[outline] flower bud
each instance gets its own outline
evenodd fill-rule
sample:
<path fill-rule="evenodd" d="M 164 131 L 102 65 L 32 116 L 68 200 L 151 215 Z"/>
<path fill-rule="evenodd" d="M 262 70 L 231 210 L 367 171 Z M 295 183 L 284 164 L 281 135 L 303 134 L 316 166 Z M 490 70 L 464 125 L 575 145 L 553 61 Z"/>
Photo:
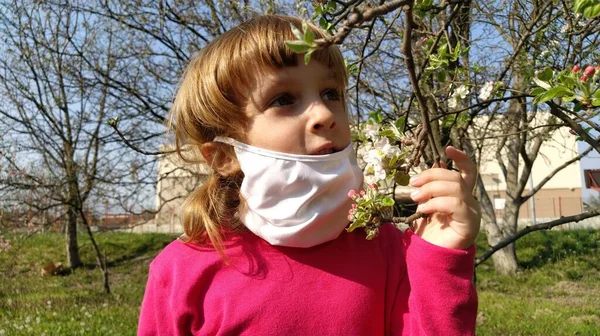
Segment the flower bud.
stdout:
<path fill-rule="evenodd" d="M 365 196 L 366 193 L 365 190 L 361 190 L 360 192 L 360 196 Z"/>
<path fill-rule="evenodd" d="M 378 188 L 377 184 L 375 183 L 373 183 L 369 185 L 370 188 L 374 190 L 377 190 Z"/>
<path fill-rule="evenodd" d="M 572 72 L 575 73 L 579 72 L 581 70 L 580 66 L 576 65 L 572 68 Z"/>
<path fill-rule="evenodd" d="M 582 82 L 586 82 L 588 78 L 585 74 L 584 75 L 580 77 L 580 79 Z"/>
<path fill-rule="evenodd" d="M 354 197 L 356 194 L 357 193 L 356 190 L 350 190 L 348 193 L 348 197 L 350 198 L 354 198 Z"/>
<path fill-rule="evenodd" d="M 591 77 L 589 76 L 593 76 L 596 70 L 593 66 L 588 66 L 584 71 L 584 76 Z"/>
<path fill-rule="evenodd" d="M 353 203 L 351 207 L 353 208 L 351 209 L 356 209 L 357 208 L 357 204 L 355 203 Z"/>

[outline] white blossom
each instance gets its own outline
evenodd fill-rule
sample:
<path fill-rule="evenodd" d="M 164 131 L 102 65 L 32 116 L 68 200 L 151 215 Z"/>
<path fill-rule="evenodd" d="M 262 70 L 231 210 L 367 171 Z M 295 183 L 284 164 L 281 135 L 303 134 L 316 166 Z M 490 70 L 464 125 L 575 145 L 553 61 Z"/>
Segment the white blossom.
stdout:
<path fill-rule="evenodd" d="M 382 137 L 375 142 L 362 156 L 363 159 L 367 164 L 364 170 L 365 174 L 365 181 L 368 183 L 373 183 L 387 179 L 387 173 L 384 167 L 388 162 L 391 159 L 401 154 L 400 147 L 390 144 L 388 137 Z"/>
<path fill-rule="evenodd" d="M 550 55 L 550 51 L 548 50 L 544 50 L 544 51 L 540 53 L 540 57 L 543 57 L 544 58 Z"/>
<path fill-rule="evenodd" d="M 459 99 L 465 99 L 469 92 L 468 86 L 462 85 L 461 86 L 454 90 L 451 95 L 448 101 L 448 106 L 451 108 L 456 108 L 458 104 Z"/>
<path fill-rule="evenodd" d="M 462 85 L 456 89 L 453 94 L 454 96 L 459 97 L 461 98 L 459 99 L 465 99 L 468 93 L 469 93 L 469 89 L 464 85 Z"/>
<path fill-rule="evenodd" d="M 567 24 L 565 24 L 565 25 L 561 27 L 560 32 L 564 34 L 565 33 L 566 33 L 570 30 L 570 26 Z"/>
<path fill-rule="evenodd" d="M 375 147 L 379 149 L 381 151 L 382 155 L 388 158 L 392 158 L 400 154 L 400 149 L 398 146 L 392 145 L 389 143 L 389 139 L 387 137 L 383 137 L 375 143 Z"/>
<path fill-rule="evenodd" d="M 365 127 L 364 131 L 366 136 L 370 139 L 374 141 L 376 140 L 379 135 L 380 127 L 380 125 L 375 123 L 368 123 Z"/>
<path fill-rule="evenodd" d="M 494 88 L 494 83 L 493 81 L 489 81 L 484 84 L 480 91 L 479 98 L 479 99 L 484 100 L 488 100 L 491 95 Z"/>
<path fill-rule="evenodd" d="M 382 165 L 374 163 L 375 164 L 368 164 L 365 168 L 365 182 L 369 184 L 379 182 L 377 181 L 384 180 L 387 176 L 387 174 L 385 170 Z"/>
<path fill-rule="evenodd" d="M 458 104 L 458 101 L 456 97 L 453 96 L 452 95 L 448 101 L 448 106 L 451 108 L 456 108 Z"/>

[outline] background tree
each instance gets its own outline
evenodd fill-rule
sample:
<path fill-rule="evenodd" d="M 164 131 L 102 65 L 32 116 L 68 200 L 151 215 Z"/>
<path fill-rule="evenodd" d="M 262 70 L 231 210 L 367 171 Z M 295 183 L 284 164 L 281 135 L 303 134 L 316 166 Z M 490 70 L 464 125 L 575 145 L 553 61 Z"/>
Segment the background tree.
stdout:
<path fill-rule="evenodd" d="M 3 129 L 3 143 L 8 149 L 1 157 L 0 183 L 5 202 L 22 203 L 40 212 L 48 212 L 59 207 L 66 217 L 64 228 L 66 240 L 67 262 L 72 269 L 81 266 L 77 240 L 78 223 L 83 224 L 97 253 L 97 261 L 104 271 L 105 287 L 109 291 L 106 270 L 90 228 L 86 211 L 94 209 L 94 204 L 108 195 L 123 196 L 139 193 L 143 186 L 143 166 L 153 162 L 124 148 L 121 141 L 107 124 L 109 118 L 121 117 L 124 125 L 134 128 L 139 121 L 129 119 L 120 97 L 105 79 L 97 73 L 110 73 L 118 70 L 117 65 L 128 61 L 125 50 L 119 48 L 120 37 L 116 34 L 117 27 L 75 10 L 69 6 L 51 6 L 41 3 L 13 1 L 0 3 L 0 30 L 4 38 L 0 63 L 0 90 L 4 103 L 0 108 L 0 124 Z M 122 185 L 130 185 L 125 191 Z M 136 173 L 131 172 L 135 165 Z M 151 173 L 146 178 L 153 178 Z"/>

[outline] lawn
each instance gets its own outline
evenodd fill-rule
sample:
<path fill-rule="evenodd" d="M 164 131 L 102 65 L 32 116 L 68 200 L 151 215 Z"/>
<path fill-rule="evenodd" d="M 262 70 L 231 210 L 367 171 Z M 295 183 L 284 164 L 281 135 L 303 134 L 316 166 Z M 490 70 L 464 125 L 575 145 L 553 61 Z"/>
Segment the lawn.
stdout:
<path fill-rule="evenodd" d="M 143 294 L 148 264 L 156 253 L 175 237 L 166 235 L 152 234 L 101 233 L 97 237 L 108 258 L 112 293 L 105 296 L 100 279 L 100 271 L 92 267 L 94 258 L 90 244 L 85 236 L 80 237 L 82 258 L 90 267 L 81 268 L 66 276 L 40 276 L 40 268 L 44 263 L 63 260 L 63 237 L 55 234 L 42 234 L 32 236 L 7 252 L 0 253 L 0 335 L 134 335 L 140 303 Z M 494 274 L 491 260 L 477 268 L 477 285 L 480 303 L 477 335 L 600 335 L 600 231 L 568 231 L 536 232 L 518 241 L 518 253 L 523 271 L 515 277 L 505 277 Z M 478 238 L 479 251 L 485 250 L 485 237 Z"/>

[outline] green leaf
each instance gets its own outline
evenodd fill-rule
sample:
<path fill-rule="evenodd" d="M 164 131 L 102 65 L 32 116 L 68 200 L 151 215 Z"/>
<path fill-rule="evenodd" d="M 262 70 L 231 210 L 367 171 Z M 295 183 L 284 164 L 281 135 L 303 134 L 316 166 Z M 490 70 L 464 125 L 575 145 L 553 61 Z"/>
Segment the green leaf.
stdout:
<path fill-rule="evenodd" d="M 328 22 L 324 16 L 321 16 L 319 20 L 319 24 L 322 29 L 327 30 L 329 22 Z"/>
<path fill-rule="evenodd" d="M 373 120 L 376 123 L 381 124 L 383 121 L 383 116 L 382 116 L 380 111 L 373 111 L 369 113 L 369 118 Z"/>
<path fill-rule="evenodd" d="M 557 86 L 557 87 L 552 88 L 545 93 L 540 96 L 538 100 L 539 105 L 540 104 L 553 99 L 555 98 L 559 98 L 568 95 L 573 95 L 574 93 L 566 88 L 561 86 Z"/>
<path fill-rule="evenodd" d="M 448 51 L 448 47 L 447 43 L 443 43 L 438 49 L 438 54 L 439 58 L 445 58 L 443 57 L 447 56 Z"/>
<path fill-rule="evenodd" d="M 395 178 L 395 182 L 400 185 L 403 186 L 407 186 L 409 183 L 410 178 L 408 174 L 406 174 L 402 171 L 400 171 L 396 174 Z"/>
<path fill-rule="evenodd" d="M 592 99 L 592 105 L 596 107 L 600 106 L 600 98 L 596 98 Z"/>
<path fill-rule="evenodd" d="M 583 14 L 587 18 L 591 19 L 596 17 L 596 16 L 600 15 L 600 1 L 596 0 L 574 0 L 574 12 Z"/>
<path fill-rule="evenodd" d="M 313 49 L 309 50 L 304 56 L 304 59 L 305 65 L 308 65 L 310 61 L 312 53 L 317 49 Z"/>
<path fill-rule="evenodd" d="M 357 228 L 364 226 L 367 223 L 365 222 L 367 221 L 358 219 L 351 223 L 351 224 L 346 230 L 349 232 L 351 232 Z"/>
<path fill-rule="evenodd" d="M 327 5 L 326 7 L 328 12 L 331 13 L 334 11 L 335 11 L 336 7 L 336 2 L 334 1 L 328 1 Z"/>
<path fill-rule="evenodd" d="M 393 131 L 394 130 L 389 129 L 385 129 L 381 131 L 380 132 L 380 136 L 385 137 L 394 137 L 395 135 Z"/>
<path fill-rule="evenodd" d="M 308 28 L 308 29 L 304 31 L 304 40 L 307 44 L 312 45 L 314 40 L 314 31 L 313 33 L 312 29 Z"/>
<path fill-rule="evenodd" d="M 389 197 L 385 197 L 384 199 L 383 197 L 381 204 L 386 207 L 393 206 L 395 203 L 393 199 Z"/>
<path fill-rule="evenodd" d="M 596 90 L 593 96 L 595 98 L 596 98 L 600 99 L 600 89 L 599 89 L 597 90 Z"/>
<path fill-rule="evenodd" d="M 547 90 L 549 90 L 551 88 L 550 84 L 539 79 L 535 77 L 533 77 L 532 80 L 539 86 Z"/>
<path fill-rule="evenodd" d="M 318 15 L 322 15 L 324 10 L 322 4 L 316 3 L 315 4 L 314 8 L 315 12 L 315 18 Z M 322 19 L 324 19 L 323 16 Z"/>
<path fill-rule="evenodd" d="M 301 41 L 287 41 L 285 42 L 288 47 L 294 52 L 299 53 L 303 53 L 309 51 L 311 47 L 310 45 L 306 44 L 306 42 L 299 40 Z"/>
<path fill-rule="evenodd" d="M 395 126 L 399 131 L 399 132 L 403 132 L 404 130 L 406 118 L 405 116 L 404 116 L 397 119 L 394 124 Z"/>
<path fill-rule="evenodd" d="M 542 71 L 537 74 L 537 78 L 543 81 L 547 81 L 546 82 L 552 79 L 554 74 L 554 71 L 549 67 L 545 67 L 543 71 Z"/>
<path fill-rule="evenodd" d="M 436 75 L 439 82 L 445 82 L 446 80 L 446 71 L 444 69 L 440 69 L 437 73 Z"/>
<path fill-rule="evenodd" d="M 299 40 L 303 40 L 303 34 L 297 27 L 292 24 L 291 25 L 291 29 L 295 37 Z"/>
<path fill-rule="evenodd" d="M 530 95 L 535 96 L 540 95 L 542 93 L 546 92 L 546 89 L 545 89 L 541 87 L 535 87 L 530 93 Z"/>

